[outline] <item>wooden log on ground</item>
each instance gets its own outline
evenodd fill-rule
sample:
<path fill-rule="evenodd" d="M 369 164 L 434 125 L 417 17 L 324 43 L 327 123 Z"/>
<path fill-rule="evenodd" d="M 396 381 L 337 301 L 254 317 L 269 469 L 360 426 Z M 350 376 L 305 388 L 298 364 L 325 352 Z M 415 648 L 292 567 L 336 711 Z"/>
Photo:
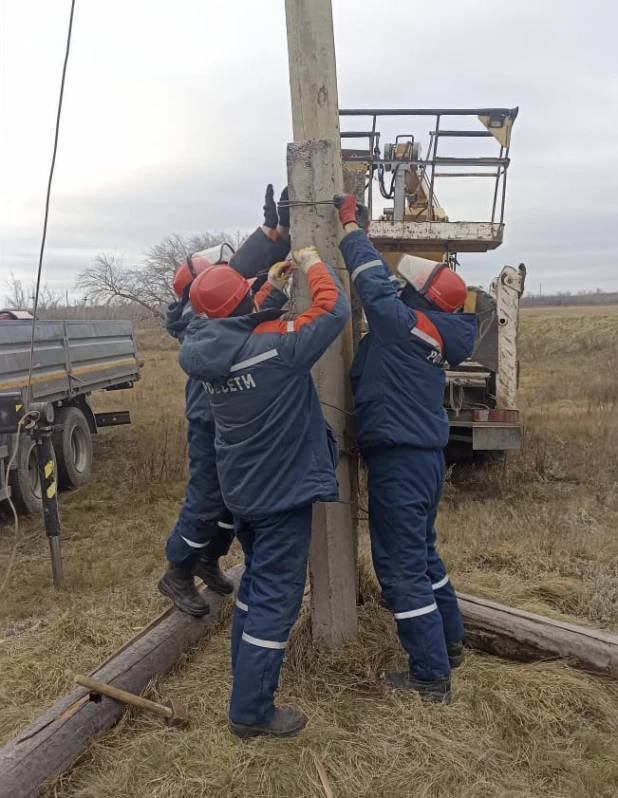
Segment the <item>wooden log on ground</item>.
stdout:
<path fill-rule="evenodd" d="M 556 620 L 507 606 L 489 600 L 459 593 L 458 597 L 466 631 L 466 643 L 474 648 L 506 658 L 526 662 L 538 660 L 561 658 L 587 670 L 618 677 L 618 635 Z"/>
<path fill-rule="evenodd" d="M 53 706 L 0 751 L 0 798 L 34 798 L 46 781 L 66 771 L 80 756 L 93 736 L 111 728 L 126 710 L 126 705 L 104 696 L 96 703 L 89 700 L 89 690 L 78 688 L 58 700 Z M 202 618 L 195 618 L 170 608 L 156 618 L 89 675 L 113 686 L 139 695 L 152 679 L 167 673 L 187 650 L 198 643 L 208 629 L 216 623 L 224 599 L 210 591 L 205 591 L 212 611 Z M 237 584 L 244 566 L 236 566 L 227 575 Z"/>
<path fill-rule="evenodd" d="M 466 642 L 473 647 L 503 657 L 522 661 L 561 658 L 589 670 L 618 677 L 618 635 L 559 621 L 465 594 L 458 594 L 466 629 Z M 91 737 L 112 727 L 127 709 L 124 705 L 105 697 L 96 703 L 90 701 L 88 689 L 77 689 L 57 701 L 51 708 L 0 750 L 0 798 L 35 798 L 45 782 L 67 770 L 84 751 Z M 208 629 L 216 623 L 223 600 L 208 590 L 211 613 L 203 618 L 192 618 L 171 608 L 162 613 L 98 667 L 91 676 L 121 689 L 140 694 L 151 680 L 168 672 L 188 649 L 198 643 Z M 237 584 L 244 566 L 236 566 L 227 574 Z"/>

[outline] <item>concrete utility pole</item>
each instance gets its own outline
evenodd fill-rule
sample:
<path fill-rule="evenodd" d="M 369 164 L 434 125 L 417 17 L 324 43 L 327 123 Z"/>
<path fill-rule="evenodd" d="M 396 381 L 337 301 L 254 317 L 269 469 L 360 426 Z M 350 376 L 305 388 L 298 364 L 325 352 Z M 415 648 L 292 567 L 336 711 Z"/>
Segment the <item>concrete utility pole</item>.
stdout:
<path fill-rule="evenodd" d="M 348 376 L 352 355 L 352 325 L 348 324 L 344 332 L 325 354 L 313 371 L 325 416 L 337 432 L 340 449 L 340 462 L 338 470 L 339 502 L 315 506 L 310 562 L 313 637 L 328 645 L 338 645 L 355 636 L 357 629 L 356 596 L 356 536 L 351 504 L 355 498 L 355 460 L 349 453 L 351 434 L 351 399 Z M 331 0 L 286 0 L 286 12 L 294 143 L 288 146 L 288 183 L 291 200 L 313 201 L 331 199 L 334 193 L 342 193 L 343 187 L 334 41 Z M 337 265 L 340 227 L 334 207 L 326 205 L 291 208 L 291 235 L 293 248 L 314 244 L 326 262 L 333 266 Z M 294 288 L 298 310 L 309 305 L 309 296 L 305 281 L 298 281 Z M 345 270 L 339 270 L 339 275 L 349 295 L 349 280 Z"/>

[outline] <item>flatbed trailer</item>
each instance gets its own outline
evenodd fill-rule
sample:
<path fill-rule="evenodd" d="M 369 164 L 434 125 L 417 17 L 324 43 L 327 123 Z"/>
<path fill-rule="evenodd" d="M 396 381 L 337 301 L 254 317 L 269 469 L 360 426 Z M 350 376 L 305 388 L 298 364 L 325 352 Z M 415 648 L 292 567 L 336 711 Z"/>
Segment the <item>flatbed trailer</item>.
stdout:
<path fill-rule="evenodd" d="M 97 390 L 111 391 L 131 388 L 140 377 L 140 368 L 132 321 L 93 320 L 36 321 L 32 376 L 29 382 L 32 320 L 15 317 L 19 314 L 2 313 L 0 323 L 0 430 L 0 480 L 0 501 L 9 495 L 20 513 L 32 513 L 40 510 L 41 500 L 36 455 L 36 444 L 25 429 L 19 434 L 17 451 L 13 459 L 16 438 L 9 417 L 24 405 L 32 403 L 44 408 L 55 428 L 52 439 L 57 464 L 59 487 L 71 489 L 79 487 L 88 480 L 92 467 L 92 437 L 101 427 L 131 423 L 128 411 L 109 413 L 94 413 L 89 402 L 90 393 Z M 7 466 L 12 457 L 13 461 L 10 471 Z"/>

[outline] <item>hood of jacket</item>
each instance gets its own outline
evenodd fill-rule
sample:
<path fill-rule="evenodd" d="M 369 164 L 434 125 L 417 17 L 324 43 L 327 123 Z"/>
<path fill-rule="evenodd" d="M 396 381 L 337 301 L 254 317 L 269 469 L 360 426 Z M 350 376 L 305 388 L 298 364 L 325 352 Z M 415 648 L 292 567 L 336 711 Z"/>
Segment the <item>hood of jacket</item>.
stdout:
<path fill-rule="evenodd" d="M 436 312 L 425 313 L 436 326 L 442 338 L 444 346 L 443 354 L 450 367 L 455 367 L 471 356 L 474 349 L 477 332 L 477 318 L 476 314 L 465 313 L 451 314 Z"/>
<path fill-rule="evenodd" d="M 427 309 L 429 303 L 413 291 L 405 293 L 401 298 L 403 302 L 414 310 L 418 310 L 425 314 L 437 327 L 444 345 L 443 354 L 449 365 L 455 367 L 471 356 L 475 345 L 478 321 L 476 314 L 466 313 L 448 313 Z"/>

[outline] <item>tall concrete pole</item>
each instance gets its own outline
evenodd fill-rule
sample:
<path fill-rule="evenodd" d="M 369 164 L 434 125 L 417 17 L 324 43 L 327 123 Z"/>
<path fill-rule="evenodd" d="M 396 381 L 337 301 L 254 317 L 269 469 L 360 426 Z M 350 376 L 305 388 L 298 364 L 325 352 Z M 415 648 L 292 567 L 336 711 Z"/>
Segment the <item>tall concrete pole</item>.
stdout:
<path fill-rule="evenodd" d="M 325 416 L 337 432 L 340 450 L 340 461 L 338 469 L 339 502 L 315 506 L 310 562 L 313 634 L 315 639 L 331 646 L 338 645 L 355 636 L 357 629 L 356 596 L 356 536 L 352 510 L 356 479 L 354 455 L 350 454 L 351 428 L 351 399 L 348 376 L 352 355 L 352 331 L 349 323 L 340 338 L 333 344 L 314 368 L 313 375 L 322 403 Z M 331 0 L 285 0 L 294 142 L 288 146 L 288 183 L 291 200 L 313 201 L 331 199 L 334 193 L 342 193 L 343 187 L 334 42 Z M 314 244 L 326 262 L 339 268 L 338 273 L 349 295 L 348 275 L 338 262 L 338 245 L 341 229 L 333 206 L 292 207 L 291 218 L 291 238 L 293 248 Z M 295 286 L 295 300 L 299 310 L 310 304 L 306 283 L 300 279 Z"/>

